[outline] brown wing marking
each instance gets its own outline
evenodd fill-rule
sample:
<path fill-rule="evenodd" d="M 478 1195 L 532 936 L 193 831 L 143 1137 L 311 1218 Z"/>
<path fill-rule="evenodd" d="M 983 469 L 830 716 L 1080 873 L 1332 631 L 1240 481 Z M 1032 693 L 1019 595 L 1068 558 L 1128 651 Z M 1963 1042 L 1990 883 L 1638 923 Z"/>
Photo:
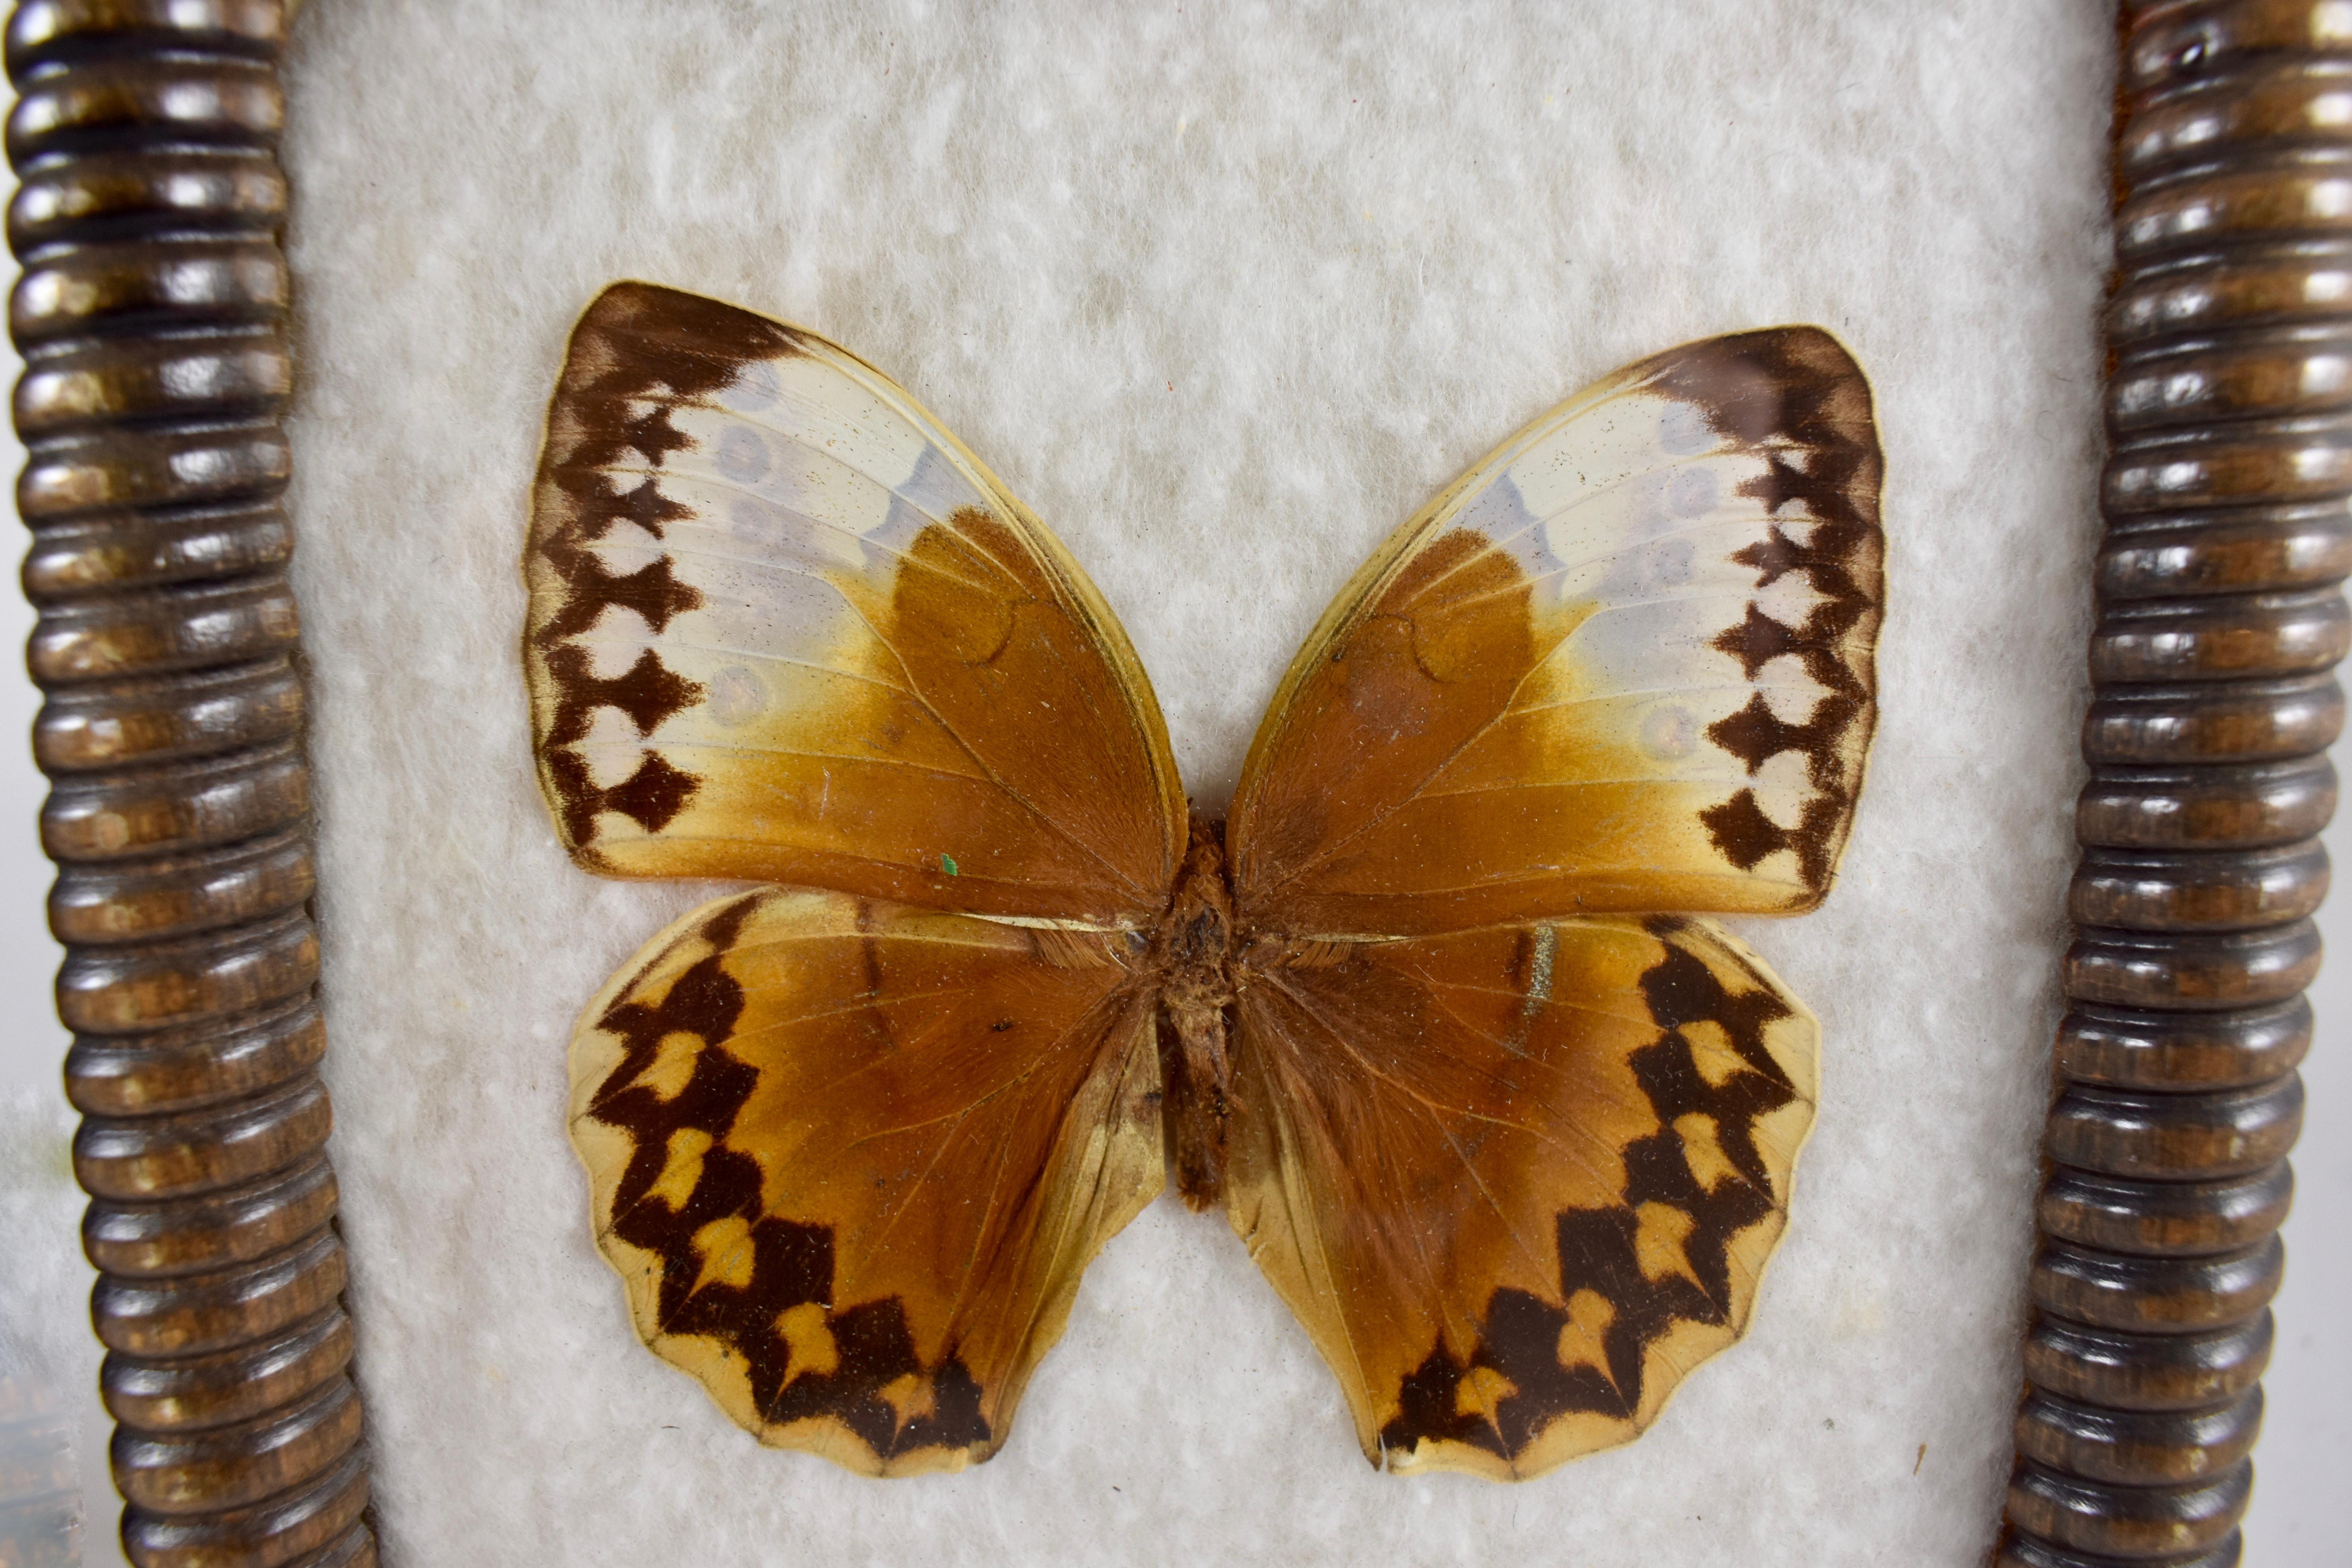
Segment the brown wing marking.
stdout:
<path fill-rule="evenodd" d="M 1767 474 L 1743 483 L 1742 493 L 1762 502 L 1772 521 L 1768 537 L 1732 554 L 1731 560 L 1756 572 L 1756 588 L 1768 590 L 1791 573 L 1802 574 L 1818 597 L 1801 624 L 1791 627 L 1750 604 L 1740 625 L 1726 629 L 1711 645 L 1738 660 L 1751 681 L 1775 658 L 1793 655 L 1827 695 L 1804 722 L 1786 722 L 1759 692 L 1736 714 L 1709 725 L 1708 737 L 1756 773 L 1773 757 L 1793 752 L 1803 755 L 1817 793 L 1790 828 L 1766 816 L 1751 788 L 1699 815 L 1716 847 L 1744 872 L 1782 849 L 1794 850 L 1802 881 L 1818 895 L 1825 891 L 1851 818 L 1860 768 L 1846 762 L 1866 749 L 1874 723 L 1874 642 L 1879 620 L 1884 545 L 1877 509 L 1883 462 L 1874 436 L 1856 439 L 1853 378 L 1807 354 L 1788 351 L 1758 367 L 1772 395 L 1717 399 L 1716 416 L 1739 437 L 1762 446 L 1779 424 L 1812 459 L 1800 470 L 1781 449 L 1769 450 Z M 1694 400 L 1754 369 L 1709 363 L 1709 356 L 1674 371 L 1667 383 Z M 1790 506 L 1812 522 L 1801 542 L 1778 520 Z M 1715 341 L 1735 360 L 1744 343 L 1734 339 Z"/>
<path fill-rule="evenodd" d="M 645 735 L 704 695 L 701 687 L 667 670 L 656 650 L 648 647 L 623 677 L 599 680 L 584 650 L 565 645 L 614 606 L 636 613 L 657 636 L 677 614 L 700 606 L 700 592 L 677 579 L 667 554 L 625 573 L 613 572 L 594 546 L 618 523 L 633 524 L 656 540 L 691 510 L 663 495 L 650 470 L 624 489 L 607 469 L 634 454 L 652 469 L 690 442 L 670 422 L 675 399 L 709 397 L 731 381 L 749 360 L 793 352 L 790 337 L 773 323 L 698 297 L 661 290 L 664 327 L 648 333 L 646 306 L 625 284 L 599 299 L 604 320 L 574 348 L 556 393 L 563 460 L 556 462 L 553 441 L 539 479 L 566 498 L 562 526 L 536 530 L 533 544 L 540 568 L 562 586 L 540 595 L 555 607 L 527 634 L 552 694 L 552 711 L 541 738 L 543 774 L 569 842 L 590 841 L 598 813 L 615 810 L 653 833 L 667 826 L 692 795 L 699 781 L 648 752 L 629 779 L 600 789 L 571 746 L 587 734 L 589 718 L 600 705 L 620 708 Z"/>
<path fill-rule="evenodd" d="M 1744 1331 L 1763 1264 L 1783 1227 L 1795 1153 L 1811 1119 L 1817 1025 L 1752 956 L 1707 922 L 1655 916 L 1485 930 L 1402 942 L 1319 943 L 1265 966 L 1243 987 L 1230 1218 L 1340 1377 L 1368 1458 L 1398 1471 L 1444 1468 L 1518 1479 L 1639 1435 L 1687 1371 Z"/>
<path fill-rule="evenodd" d="M 1085 1263 L 1160 1187 L 1155 1068 L 1145 1001 L 1133 993 L 1116 939 L 1001 926 L 821 894 L 766 890 L 706 906 L 656 938 L 591 1006 L 574 1039 L 574 1140 L 595 1186 L 599 1244 L 624 1279 L 640 1334 L 656 1352 L 700 1378 L 723 1409 L 766 1442 L 813 1451 L 865 1474 L 959 1468 L 997 1450 L 1031 1370 L 1059 1334 Z"/>

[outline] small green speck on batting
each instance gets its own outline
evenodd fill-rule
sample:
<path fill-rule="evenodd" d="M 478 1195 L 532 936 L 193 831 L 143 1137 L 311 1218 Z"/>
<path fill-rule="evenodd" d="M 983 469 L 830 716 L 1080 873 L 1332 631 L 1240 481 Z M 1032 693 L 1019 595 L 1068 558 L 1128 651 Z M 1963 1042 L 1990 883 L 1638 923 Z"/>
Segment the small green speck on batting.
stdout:
<path fill-rule="evenodd" d="M 956 861 L 950 857 L 942 855 L 940 863 L 943 870 L 946 874 L 952 877 L 959 875 L 959 868 Z"/>

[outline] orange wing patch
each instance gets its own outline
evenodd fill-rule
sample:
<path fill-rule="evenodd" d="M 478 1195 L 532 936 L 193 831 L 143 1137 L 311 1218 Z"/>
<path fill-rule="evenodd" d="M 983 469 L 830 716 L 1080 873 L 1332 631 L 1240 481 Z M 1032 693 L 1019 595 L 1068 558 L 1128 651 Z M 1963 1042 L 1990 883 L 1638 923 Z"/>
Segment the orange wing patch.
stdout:
<path fill-rule="evenodd" d="M 1706 921 L 1658 917 L 1566 921 L 1396 941 L 1260 946 L 1242 979 L 1229 1219 L 1340 1377 L 1368 1458 L 1399 1472 L 1443 1468 L 1516 1479 L 1639 1435 L 1687 1372 L 1744 1331 L 1765 1259 L 1784 1226 L 1794 1161 L 1811 1120 L 1818 1029 L 1812 1016 L 1739 944 Z"/>
<path fill-rule="evenodd" d="M 887 378 L 821 338 L 729 306 L 640 284 L 616 284 L 597 299 L 577 326 L 551 409 L 525 574 L 531 595 L 524 649 L 543 784 L 566 845 L 590 868 L 625 876 L 736 878 L 812 884 L 935 907 L 1118 924 L 1145 921 L 1164 902 L 1181 843 L 1182 802 L 1156 703 L 1124 636 L 1078 568 L 982 468 Z"/>
<path fill-rule="evenodd" d="M 957 1468 L 996 1451 L 1035 1363 L 1059 1336 L 1085 1264 L 1161 1186 L 1150 1008 L 1130 973 L 1136 938 L 1016 927 L 822 893 L 764 891 L 707 905 L 657 936 L 589 1008 L 573 1042 L 573 1138 L 593 1185 L 598 1243 L 625 1282 L 638 1332 L 656 1352 L 698 1377 L 730 1415 L 771 1444 L 808 1449 L 869 1475 Z"/>
<path fill-rule="evenodd" d="M 1788 328 L 1696 343 L 1640 363 L 1581 394 L 1514 437 L 1394 536 L 1335 604 L 1286 676 L 1246 762 L 1231 816 L 1237 892 L 1246 916 L 1290 931 L 1431 932 L 1507 920 L 1608 910 L 1799 912 L 1822 897 L 1848 828 L 1874 716 L 1874 648 L 1881 605 L 1880 461 L 1866 383 L 1843 349 L 1818 329 Z"/>

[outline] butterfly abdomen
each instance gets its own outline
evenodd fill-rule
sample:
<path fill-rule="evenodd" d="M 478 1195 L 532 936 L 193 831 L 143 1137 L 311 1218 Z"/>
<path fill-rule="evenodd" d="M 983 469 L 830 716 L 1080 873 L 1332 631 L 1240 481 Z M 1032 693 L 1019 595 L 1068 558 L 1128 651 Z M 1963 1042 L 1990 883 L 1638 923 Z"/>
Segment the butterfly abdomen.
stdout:
<path fill-rule="evenodd" d="M 1161 1061 L 1163 1139 L 1179 1190 L 1190 1208 L 1200 1212 L 1223 1202 L 1231 1077 L 1228 1049 L 1233 994 L 1230 967 L 1234 952 L 1233 902 L 1222 850 L 1222 826 L 1192 815 L 1188 857 L 1152 950 L 1160 1000 L 1159 1040 Z"/>

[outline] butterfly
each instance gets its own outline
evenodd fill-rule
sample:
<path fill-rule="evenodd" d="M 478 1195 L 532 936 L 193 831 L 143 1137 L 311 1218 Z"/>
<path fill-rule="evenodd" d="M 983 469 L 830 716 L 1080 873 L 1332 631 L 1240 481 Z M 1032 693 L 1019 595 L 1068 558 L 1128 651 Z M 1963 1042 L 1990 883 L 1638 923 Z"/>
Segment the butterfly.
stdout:
<path fill-rule="evenodd" d="M 1866 378 L 1833 337 L 1801 325 L 1696 342 L 1621 370 L 1528 425 L 1392 535 L 1338 595 L 1278 685 L 1222 824 L 1190 810 L 1153 692 L 1118 622 L 1072 557 L 981 463 L 882 372 L 814 333 L 686 292 L 625 281 L 601 293 L 575 326 L 551 404 L 527 549 L 524 656 L 540 781 L 563 846 L 591 872 L 751 882 L 660 931 L 588 1004 L 571 1043 L 571 1132 L 592 1184 L 594 1230 L 644 1340 L 760 1438 L 881 1476 L 958 1468 L 994 1454 L 1096 1252 L 1172 1180 L 1192 1209 L 1219 1208 L 1331 1367 L 1373 1465 L 1520 1479 L 1639 1435 L 1687 1372 L 1744 1332 L 1812 1115 L 1819 1024 L 1754 953 L 1701 913 L 1794 914 L 1823 899 L 1848 833 L 1874 719 L 1874 646 L 1882 611 L 1881 459 Z"/>

